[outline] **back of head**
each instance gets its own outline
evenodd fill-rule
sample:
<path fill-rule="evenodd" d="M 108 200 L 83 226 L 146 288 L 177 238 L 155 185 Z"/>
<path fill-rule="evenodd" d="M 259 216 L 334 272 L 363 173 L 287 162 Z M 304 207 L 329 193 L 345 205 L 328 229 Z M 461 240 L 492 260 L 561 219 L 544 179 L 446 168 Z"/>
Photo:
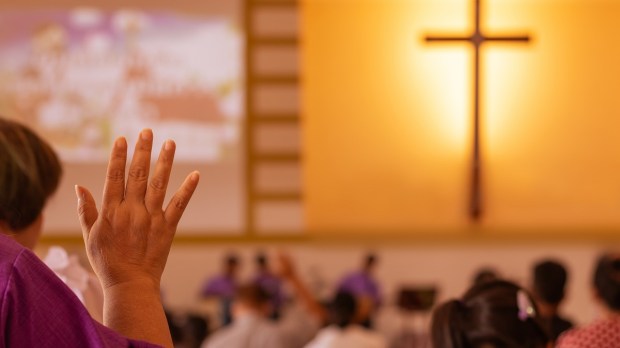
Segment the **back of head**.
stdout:
<path fill-rule="evenodd" d="M 355 296 L 353 294 L 346 292 L 338 292 L 334 297 L 329 307 L 329 315 L 330 323 L 339 327 L 344 328 L 354 323 L 357 313 L 357 304 Z"/>
<path fill-rule="evenodd" d="M 552 260 L 545 260 L 535 264 L 533 271 L 533 291 L 538 299 L 546 303 L 553 305 L 557 305 L 564 299 L 565 291 L 565 287 L 567 280 L 567 272 L 564 266 L 560 262 Z"/>
<path fill-rule="evenodd" d="M 252 284 L 246 284 L 239 287 L 236 292 L 235 299 L 237 303 L 254 310 L 262 311 L 265 307 L 269 305 L 270 301 L 269 295 L 263 288 L 256 284 L 250 283 Z"/>
<path fill-rule="evenodd" d="M 237 269 L 239 265 L 239 259 L 237 255 L 232 253 L 231 253 L 227 255 L 226 254 L 224 261 L 224 269 L 226 273 L 234 273 Z"/>
<path fill-rule="evenodd" d="M 372 253 L 368 253 L 364 258 L 363 267 L 363 269 L 368 270 L 370 270 L 374 268 L 378 261 L 378 258 L 376 254 Z"/>
<path fill-rule="evenodd" d="M 451 300 L 441 305 L 435 310 L 432 321 L 431 336 L 434 348 L 480 348 L 484 347 L 507 348 L 545 348 L 548 340 L 538 321 L 534 304 L 525 291 L 513 283 L 505 281 L 491 281 L 476 285 L 469 290 L 461 300 Z"/>
<path fill-rule="evenodd" d="M 16 122 L 0 117 L 0 179 L 0 221 L 5 222 L 13 232 L 19 231 L 29 226 L 39 217 L 48 199 L 58 187 L 62 173 L 61 164 L 56 154 L 50 145 L 25 126 Z"/>
<path fill-rule="evenodd" d="M 500 278 L 496 270 L 492 268 L 488 267 L 485 267 L 480 269 L 474 274 L 473 281 L 473 285 L 481 284 L 482 283 L 492 281 L 499 280 Z"/>
<path fill-rule="evenodd" d="M 260 252 L 256 255 L 255 262 L 256 262 L 256 266 L 260 269 L 264 269 L 268 267 L 268 260 L 266 254 L 262 252 Z"/>
<path fill-rule="evenodd" d="M 594 286 L 600 298 L 609 309 L 616 312 L 620 311 L 620 254 L 605 254 L 598 259 L 595 270 L 593 280 Z"/>

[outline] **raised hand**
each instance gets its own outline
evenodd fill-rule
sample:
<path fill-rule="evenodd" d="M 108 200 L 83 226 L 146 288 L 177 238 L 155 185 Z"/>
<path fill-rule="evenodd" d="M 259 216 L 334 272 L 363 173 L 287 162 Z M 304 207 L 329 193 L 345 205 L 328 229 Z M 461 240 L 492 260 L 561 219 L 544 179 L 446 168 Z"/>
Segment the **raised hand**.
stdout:
<path fill-rule="evenodd" d="M 127 320 L 144 320 L 139 313 L 134 313 L 131 307 L 145 300 L 144 307 L 149 305 L 146 292 L 159 296 L 160 281 L 178 224 L 199 180 L 199 175 L 196 171 L 189 175 L 165 208 L 163 206 L 175 152 L 175 143 L 169 139 L 164 143 L 155 167 L 154 172 L 149 181 L 149 174 L 153 135 L 150 129 L 141 131 L 125 181 L 125 173 L 127 154 L 127 144 L 125 138 L 120 138 L 115 141 L 109 162 L 106 176 L 101 211 L 97 210 L 92 194 L 86 189 L 76 185 L 76 193 L 78 197 L 78 212 L 88 257 L 103 286 L 105 300 L 104 321 L 122 331 L 133 324 Z M 129 327 L 126 334 L 144 339 L 141 334 Z M 138 298 L 132 299 L 133 292 Z M 147 327 L 142 327 L 148 331 L 153 331 Z M 168 341 L 160 343 L 168 345 Z"/>

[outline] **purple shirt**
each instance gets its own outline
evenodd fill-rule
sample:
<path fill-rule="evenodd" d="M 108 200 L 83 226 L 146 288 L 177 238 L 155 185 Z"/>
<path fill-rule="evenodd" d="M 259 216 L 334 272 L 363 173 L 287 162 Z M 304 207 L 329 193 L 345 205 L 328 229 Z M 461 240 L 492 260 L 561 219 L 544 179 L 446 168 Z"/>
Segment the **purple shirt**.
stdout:
<path fill-rule="evenodd" d="M 148 343 L 128 339 L 92 319 L 86 309 L 75 295 L 38 257 L 9 237 L 0 233 L 0 323 L 1 327 L 0 338 L 0 347 L 159 347 Z"/>
<path fill-rule="evenodd" d="M 382 305 L 382 297 L 378 283 L 367 272 L 359 271 L 347 275 L 341 282 L 338 288 L 338 291 L 347 292 L 358 297 L 362 297 L 363 296 L 371 298 L 376 306 Z"/>
<path fill-rule="evenodd" d="M 237 283 L 234 278 L 224 274 L 225 275 L 220 275 L 210 279 L 203 287 L 201 293 L 202 297 L 211 297 L 209 296 L 218 297 L 224 299 L 232 300 L 236 293 L 237 287 Z"/>
<path fill-rule="evenodd" d="M 254 282 L 269 294 L 274 310 L 279 310 L 285 302 L 285 298 L 282 289 L 282 282 L 280 278 L 269 272 L 261 272 L 255 277 Z"/>

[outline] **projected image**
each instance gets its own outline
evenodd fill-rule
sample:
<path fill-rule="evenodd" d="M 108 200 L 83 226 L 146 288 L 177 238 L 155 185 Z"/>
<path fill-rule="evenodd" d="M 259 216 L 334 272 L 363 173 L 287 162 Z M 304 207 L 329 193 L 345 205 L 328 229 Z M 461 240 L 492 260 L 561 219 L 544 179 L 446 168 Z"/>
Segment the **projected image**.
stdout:
<path fill-rule="evenodd" d="M 102 162 L 106 160 L 111 145 L 116 136 L 137 134 L 136 130 L 146 126 L 154 129 L 157 147 L 167 138 L 174 138 L 178 145 L 177 160 L 184 161 L 214 163 L 225 159 L 240 158 L 239 149 L 242 135 L 243 95 L 243 67 L 242 34 L 233 21 L 225 18 L 202 18 L 157 11 L 102 11 L 95 9 L 78 9 L 70 11 L 13 11 L 0 13 L 0 114 L 20 118 L 53 143 L 66 162 Z"/>

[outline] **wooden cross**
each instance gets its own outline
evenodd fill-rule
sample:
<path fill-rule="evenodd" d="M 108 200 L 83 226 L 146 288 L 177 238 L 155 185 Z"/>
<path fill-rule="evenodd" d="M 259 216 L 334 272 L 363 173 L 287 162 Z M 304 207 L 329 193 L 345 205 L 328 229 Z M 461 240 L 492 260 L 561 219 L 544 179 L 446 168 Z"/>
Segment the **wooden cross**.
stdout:
<path fill-rule="evenodd" d="M 486 42 L 526 42 L 530 41 L 530 37 L 526 35 L 520 36 L 488 36 L 482 33 L 480 26 L 481 20 L 481 0 L 474 0 L 475 25 L 473 33 L 468 36 L 428 36 L 424 38 L 428 42 L 466 42 L 472 44 L 474 51 L 474 79 L 473 77 L 474 91 L 473 128 L 473 140 L 471 178 L 471 187 L 469 212 L 470 216 L 473 220 L 477 220 L 481 217 L 483 210 L 481 176 L 480 126 L 480 50 L 482 45 Z"/>

